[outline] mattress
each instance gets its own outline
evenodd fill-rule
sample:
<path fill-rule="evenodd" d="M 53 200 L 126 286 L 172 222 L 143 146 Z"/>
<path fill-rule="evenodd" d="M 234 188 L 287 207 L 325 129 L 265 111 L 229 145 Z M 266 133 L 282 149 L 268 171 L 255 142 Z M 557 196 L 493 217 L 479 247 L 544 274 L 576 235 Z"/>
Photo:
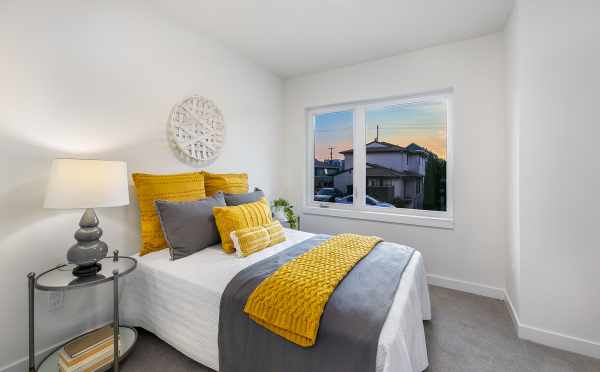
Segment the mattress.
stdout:
<path fill-rule="evenodd" d="M 218 329 L 220 298 L 229 281 L 240 271 L 256 262 L 282 251 L 295 244 L 311 237 L 310 233 L 286 229 L 286 241 L 245 258 L 228 255 L 217 245 L 205 249 L 197 253 L 175 261 L 170 261 L 168 249 L 148 254 L 142 257 L 134 256 L 138 261 L 138 268 L 124 278 L 120 301 L 121 319 L 124 324 L 141 327 L 151 332 L 187 356 L 206 366 L 218 371 Z M 376 372 L 420 372 L 427 368 L 428 364 L 423 321 L 431 318 L 430 303 L 422 255 L 416 251 L 405 271 L 379 339 Z"/>

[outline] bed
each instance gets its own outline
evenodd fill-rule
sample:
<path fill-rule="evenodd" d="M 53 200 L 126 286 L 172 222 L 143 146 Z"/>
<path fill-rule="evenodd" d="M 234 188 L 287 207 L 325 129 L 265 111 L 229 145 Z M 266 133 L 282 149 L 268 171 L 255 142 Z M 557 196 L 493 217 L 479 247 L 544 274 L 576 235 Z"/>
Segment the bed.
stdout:
<path fill-rule="evenodd" d="M 286 229 L 286 241 L 245 258 L 239 258 L 226 254 L 218 245 L 207 248 L 190 256 L 174 261 L 170 261 L 168 250 L 159 251 L 141 257 L 137 256 L 138 268 L 124 280 L 121 299 L 122 319 L 124 323 L 146 329 L 194 360 L 217 371 L 219 371 L 218 327 L 221 296 L 231 279 L 238 273 L 251 265 L 312 237 L 311 233 Z M 406 268 L 380 335 L 377 351 L 376 372 L 417 372 L 426 369 L 428 364 L 423 321 L 431 318 L 430 302 L 422 256 L 419 252 L 415 252 Z"/>

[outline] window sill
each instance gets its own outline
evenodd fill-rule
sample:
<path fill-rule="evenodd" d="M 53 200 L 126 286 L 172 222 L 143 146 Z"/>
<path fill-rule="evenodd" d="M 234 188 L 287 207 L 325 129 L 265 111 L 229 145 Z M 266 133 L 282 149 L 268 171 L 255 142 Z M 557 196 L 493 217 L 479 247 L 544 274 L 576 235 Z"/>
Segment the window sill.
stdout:
<path fill-rule="evenodd" d="M 441 217 L 420 216 L 397 213 L 389 213 L 367 210 L 356 210 L 336 208 L 332 207 L 324 208 L 316 206 L 306 206 L 302 209 L 304 214 L 363 220 L 391 223 L 447 229 L 454 229 L 454 223 L 453 218 Z"/>

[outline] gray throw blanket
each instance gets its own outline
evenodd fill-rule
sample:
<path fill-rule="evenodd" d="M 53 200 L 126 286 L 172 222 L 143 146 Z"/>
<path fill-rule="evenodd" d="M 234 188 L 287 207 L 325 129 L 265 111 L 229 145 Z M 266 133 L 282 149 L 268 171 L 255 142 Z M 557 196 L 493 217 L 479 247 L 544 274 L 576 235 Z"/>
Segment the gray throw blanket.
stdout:
<path fill-rule="evenodd" d="M 328 235 L 317 235 L 243 270 L 234 277 L 225 290 L 221 299 L 219 326 L 219 372 L 368 372 L 376 370 L 376 360 L 379 337 L 403 273 L 415 250 L 387 242 L 379 243 L 367 256 L 360 261 L 340 283 L 329 299 L 322 316 L 316 343 L 313 347 L 304 348 L 286 340 L 255 323 L 242 311 L 247 299 L 258 285 L 286 262 L 303 254 L 328 239 Z"/>

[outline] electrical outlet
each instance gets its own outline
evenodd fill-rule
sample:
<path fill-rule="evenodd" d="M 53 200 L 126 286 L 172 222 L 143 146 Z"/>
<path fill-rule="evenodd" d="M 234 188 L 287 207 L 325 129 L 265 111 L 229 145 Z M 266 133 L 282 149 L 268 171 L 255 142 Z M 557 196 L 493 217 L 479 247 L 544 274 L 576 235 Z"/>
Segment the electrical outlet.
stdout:
<path fill-rule="evenodd" d="M 48 303 L 48 307 L 50 312 L 53 312 L 58 310 L 62 308 L 64 304 L 64 291 L 51 291 L 50 293 L 49 291 Z"/>

